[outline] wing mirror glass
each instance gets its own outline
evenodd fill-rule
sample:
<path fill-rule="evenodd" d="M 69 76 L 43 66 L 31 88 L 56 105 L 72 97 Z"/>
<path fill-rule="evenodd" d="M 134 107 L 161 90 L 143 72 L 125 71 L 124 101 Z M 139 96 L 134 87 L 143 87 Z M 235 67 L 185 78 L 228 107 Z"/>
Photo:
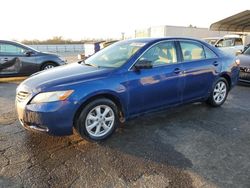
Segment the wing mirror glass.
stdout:
<path fill-rule="evenodd" d="M 134 65 L 135 70 L 148 69 L 152 69 L 153 67 L 152 65 L 152 61 L 146 60 L 139 60 L 135 65 L 135 67 Z"/>
<path fill-rule="evenodd" d="M 31 50 L 28 50 L 23 53 L 27 56 L 30 56 L 35 53 Z"/>

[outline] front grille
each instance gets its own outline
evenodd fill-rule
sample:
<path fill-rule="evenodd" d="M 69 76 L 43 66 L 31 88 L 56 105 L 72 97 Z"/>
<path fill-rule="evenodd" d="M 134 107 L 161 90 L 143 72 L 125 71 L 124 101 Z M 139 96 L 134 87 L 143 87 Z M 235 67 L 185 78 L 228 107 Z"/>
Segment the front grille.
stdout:
<path fill-rule="evenodd" d="M 24 91 L 19 91 L 16 96 L 16 100 L 19 102 L 21 102 L 25 100 L 29 95 L 29 93 Z"/>
<path fill-rule="evenodd" d="M 240 72 L 239 77 L 241 80 L 249 80 L 250 82 L 250 73 L 242 72 Z"/>
<path fill-rule="evenodd" d="M 240 67 L 240 70 L 241 72 L 250 73 L 250 67 Z"/>

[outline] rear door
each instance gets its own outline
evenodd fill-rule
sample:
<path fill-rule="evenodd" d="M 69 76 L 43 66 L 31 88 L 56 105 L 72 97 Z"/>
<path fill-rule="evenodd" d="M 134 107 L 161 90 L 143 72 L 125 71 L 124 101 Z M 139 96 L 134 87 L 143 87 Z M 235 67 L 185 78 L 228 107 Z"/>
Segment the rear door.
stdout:
<path fill-rule="evenodd" d="M 182 53 L 182 62 L 184 74 L 183 73 L 184 79 L 183 98 L 183 102 L 186 102 L 202 98 L 207 96 L 213 83 L 221 68 L 221 64 L 218 59 L 217 55 L 208 48 L 202 44 L 198 42 L 190 40 L 180 40 L 179 43 L 180 50 Z"/>

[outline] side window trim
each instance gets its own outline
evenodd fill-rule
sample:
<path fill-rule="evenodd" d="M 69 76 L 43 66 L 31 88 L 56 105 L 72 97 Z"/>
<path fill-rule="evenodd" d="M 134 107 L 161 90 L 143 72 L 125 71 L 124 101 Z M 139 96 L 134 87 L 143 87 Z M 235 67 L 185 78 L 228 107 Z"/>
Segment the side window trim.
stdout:
<path fill-rule="evenodd" d="M 0 45 L 9 45 L 14 47 L 17 48 L 21 49 L 25 51 L 29 49 L 23 47 L 23 46 L 20 45 L 7 42 L 1 42 Z M 6 53 L 0 51 L 0 55 L 3 56 L 26 56 L 24 54 L 20 53 L 21 54 L 15 53 L 16 54 L 12 53 L 14 54 L 8 53 L 4 52 Z"/>
<path fill-rule="evenodd" d="M 204 47 L 208 48 L 215 56 L 214 58 L 218 58 L 218 55 L 212 50 L 211 49 L 200 42 L 198 41 L 188 40 L 182 39 L 178 39 L 180 40 L 176 40 L 176 42 L 178 46 L 178 51 L 180 54 L 181 61 L 178 63 L 182 63 L 191 62 L 200 61 L 201 59 L 186 61 L 184 59 L 181 46 L 180 43 L 181 42 L 187 42 L 197 44 L 202 47 L 205 58 L 202 60 L 210 59 L 214 59 L 212 58 L 207 58 L 206 51 Z"/>
<path fill-rule="evenodd" d="M 196 44 L 202 48 L 205 58 L 203 59 L 206 59 L 205 52 L 203 45 L 199 42 L 198 41 L 190 40 L 180 39 L 182 40 L 178 40 L 179 47 L 180 49 L 180 53 L 182 57 L 182 62 L 180 63 L 193 62 L 202 60 L 201 59 L 187 60 L 189 61 L 186 60 L 185 62 L 184 58 L 181 46 L 181 44 L 179 43 L 184 42 L 194 44 Z"/>
<path fill-rule="evenodd" d="M 128 71 L 132 71 L 133 66 L 138 62 L 140 58 L 152 48 L 157 45 L 163 43 L 168 42 L 172 42 L 174 46 L 176 51 L 176 55 L 177 61 L 178 62 L 174 63 L 175 64 L 181 63 L 181 60 L 178 54 L 179 54 L 178 45 L 177 47 L 176 39 L 167 39 L 169 40 L 165 40 L 157 42 L 148 47 L 149 48 L 145 50 L 134 62 L 129 68 Z M 166 64 L 157 66 L 153 66 L 153 68 L 156 68 L 166 66 L 172 65 L 174 64 L 172 63 L 170 64 Z"/>
<path fill-rule="evenodd" d="M 202 47 L 205 59 L 207 59 L 206 51 L 204 45 L 201 45 Z"/>
<path fill-rule="evenodd" d="M 218 55 L 212 50 L 208 47 L 204 45 L 203 46 L 205 57 L 207 59 L 211 59 L 218 58 Z M 207 55 L 207 50 L 205 49 L 207 49 L 213 54 L 214 54 L 215 57 L 208 58 Z"/>

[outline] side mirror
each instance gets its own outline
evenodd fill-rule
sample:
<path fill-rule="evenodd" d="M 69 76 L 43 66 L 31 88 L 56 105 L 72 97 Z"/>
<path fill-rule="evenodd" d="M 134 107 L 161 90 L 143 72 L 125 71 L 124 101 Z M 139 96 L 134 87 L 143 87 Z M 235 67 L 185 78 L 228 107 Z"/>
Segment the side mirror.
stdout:
<path fill-rule="evenodd" d="M 23 53 L 27 56 L 30 56 L 35 53 L 31 50 L 28 50 Z"/>
<path fill-rule="evenodd" d="M 218 48 L 220 46 L 218 44 L 214 44 L 216 45 L 214 46 Z"/>
<path fill-rule="evenodd" d="M 236 50 L 236 56 L 240 55 L 241 53 L 242 55 L 242 50 L 238 50 L 237 52 Z"/>
<path fill-rule="evenodd" d="M 140 60 L 135 64 L 134 68 L 135 70 L 148 69 L 152 69 L 153 67 L 152 65 L 152 61 L 146 60 Z"/>

